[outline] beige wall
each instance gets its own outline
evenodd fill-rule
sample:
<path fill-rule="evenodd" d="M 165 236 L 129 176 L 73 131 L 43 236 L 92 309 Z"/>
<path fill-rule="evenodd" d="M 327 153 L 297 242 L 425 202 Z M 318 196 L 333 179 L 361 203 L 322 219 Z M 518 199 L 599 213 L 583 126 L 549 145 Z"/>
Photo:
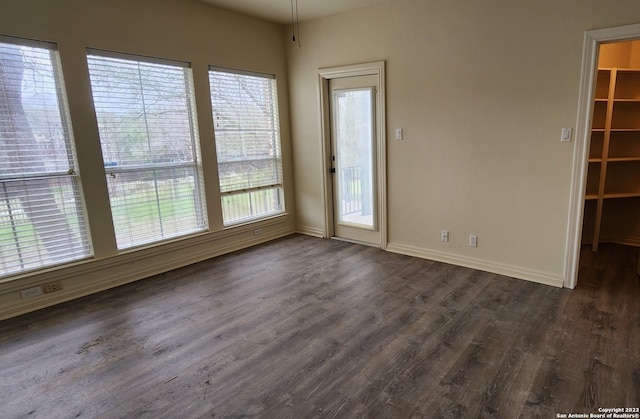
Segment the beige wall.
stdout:
<path fill-rule="evenodd" d="M 58 45 L 68 92 L 73 127 L 80 159 L 80 167 L 96 258 L 92 261 L 46 272 L 0 281 L 0 319 L 171 269 L 192 262 L 294 232 L 294 210 L 286 62 L 281 26 L 256 20 L 189 0 L 2 0 L 0 16 L 0 34 L 53 42 Z M 149 248 L 118 254 L 112 230 L 96 122 L 93 113 L 85 53 L 87 47 L 192 62 L 208 205 L 210 231 L 197 236 Z M 210 64 L 275 74 L 278 81 L 287 209 L 289 214 L 276 219 L 224 230 L 222 226 L 207 72 Z M 20 300 L 19 290 L 55 280 L 63 283 L 63 292 L 26 300 Z M 254 236 L 254 228 L 262 228 L 262 235 Z"/>
<path fill-rule="evenodd" d="M 318 68 L 381 60 L 387 60 L 387 113 L 388 237 L 390 250 L 448 261 L 556 285 L 562 285 L 566 250 L 573 150 L 577 142 L 560 143 L 561 127 L 573 127 L 575 132 L 584 30 L 640 22 L 640 4 L 634 0 L 522 0 L 397 0 L 373 7 L 300 24 L 301 49 L 287 42 L 298 230 L 312 232 L 323 232 L 322 170 L 317 77 Z M 467 247 L 469 233 L 478 234 L 478 248 Z M 439 242 L 440 229 L 450 230 L 450 243 Z M 403 141 L 393 141 L 395 128 L 404 128 Z"/>
<path fill-rule="evenodd" d="M 589 29 L 639 22 L 640 10 L 637 0 L 522 0 L 396 0 L 381 5 L 302 24 L 300 50 L 289 39 L 289 30 L 190 0 L 2 0 L 0 34 L 57 42 L 62 59 L 96 255 L 92 261 L 0 282 L 0 318 L 8 317 L 287 234 L 294 230 L 294 218 L 300 231 L 319 232 L 324 230 L 321 153 L 317 82 L 317 68 L 381 60 L 387 61 L 387 130 L 405 129 L 404 141 L 389 140 L 387 148 L 389 249 L 505 273 L 515 276 L 557 284 L 562 280 L 567 228 L 572 153 L 576 143 L 560 143 L 560 128 L 575 126 L 583 32 Z M 87 47 L 187 61 L 193 64 L 211 231 L 200 236 L 117 255 L 111 230 L 95 120 L 92 109 L 85 55 Z M 221 226 L 206 70 L 209 64 L 273 73 L 278 77 L 288 216 L 226 231 Z M 63 282 L 63 292 L 21 301 L 18 290 L 56 280 Z M 469 232 L 479 235 L 478 249 L 466 245 Z M 450 229 L 450 243 L 439 242 L 439 230 Z M 263 236 L 254 237 L 253 228 L 263 227 Z"/>

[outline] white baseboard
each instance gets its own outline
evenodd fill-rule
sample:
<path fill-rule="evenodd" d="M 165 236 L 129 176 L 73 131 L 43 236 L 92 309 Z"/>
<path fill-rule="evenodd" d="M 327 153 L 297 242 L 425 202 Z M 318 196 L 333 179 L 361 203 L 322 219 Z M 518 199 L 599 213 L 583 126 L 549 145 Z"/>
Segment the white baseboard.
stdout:
<path fill-rule="evenodd" d="M 318 228 L 306 226 L 300 226 L 300 225 L 296 227 L 296 231 L 301 234 L 317 237 L 322 238 L 326 237 L 325 236 L 324 230 Z"/>
<path fill-rule="evenodd" d="M 256 236 L 251 226 L 233 231 L 208 234 L 167 244 L 140 252 L 134 252 L 107 259 L 87 261 L 71 266 L 32 275 L 28 277 L 8 282 L 0 283 L 0 320 L 6 319 L 122 285 L 201 261 L 292 234 L 296 232 L 318 237 L 323 236 L 318 229 L 299 226 L 295 231 L 284 224 L 273 224 L 263 229 L 263 234 Z M 438 261 L 559 287 L 563 285 L 562 278 L 549 273 L 512 266 L 395 243 L 389 243 L 386 251 Z M 20 290 L 51 282 L 61 282 L 63 286 L 62 291 L 27 299 L 20 298 Z"/>
<path fill-rule="evenodd" d="M 564 280 L 559 276 L 546 272 L 529 269 L 510 265 L 502 264 L 475 258 L 440 252 L 422 248 L 394 243 L 388 243 L 386 250 L 392 252 L 446 263 L 498 274 L 556 287 L 563 287 Z"/>
<path fill-rule="evenodd" d="M 269 241 L 295 233 L 293 229 L 284 224 L 278 225 L 274 224 L 263 229 L 263 234 L 256 236 L 251 228 L 242 228 L 232 232 L 212 233 L 159 246 L 142 252 L 119 255 L 112 258 L 100 260 L 92 260 L 0 284 L 0 320 L 6 319 L 122 285 L 218 256 Z M 34 286 L 45 284 L 50 282 L 61 282 L 63 287 L 61 291 L 28 299 L 21 299 L 20 290 Z"/>

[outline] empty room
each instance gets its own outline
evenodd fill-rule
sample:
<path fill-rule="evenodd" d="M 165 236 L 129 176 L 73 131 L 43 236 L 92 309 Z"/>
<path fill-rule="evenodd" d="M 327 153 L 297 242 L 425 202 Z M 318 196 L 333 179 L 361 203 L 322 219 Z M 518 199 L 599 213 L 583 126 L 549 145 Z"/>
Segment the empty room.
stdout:
<path fill-rule="evenodd" d="M 237 418 L 556 418 L 565 417 L 640 418 L 640 5 L 637 0 L 109 0 L 0 0 L 0 418 Z"/>

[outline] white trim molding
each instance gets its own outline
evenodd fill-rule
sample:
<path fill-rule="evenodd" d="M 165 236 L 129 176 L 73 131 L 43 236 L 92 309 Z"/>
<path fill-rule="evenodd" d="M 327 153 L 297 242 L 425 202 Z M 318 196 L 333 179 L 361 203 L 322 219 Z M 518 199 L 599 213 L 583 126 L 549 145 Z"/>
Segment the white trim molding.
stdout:
<path fill-rule="evenodd" d="M 296 228 L 297 233 L 315 237 L 322 238 L 326 238 L 324 229 L 308 226 L 302 226 L 298 225 Z"/>
<path fill-rule="evenodd" d="M 386 146 L 387 142 L 386 135 L 386 87 L 385 61 L 373 62 L 318 69 L 318 91 L 320 107 L 320 119 L 322 150 L 322 162 L 323 200 L 325 219 L 324 237 L 333 237 L 333 214 L 331 184 L 329 173 L 331 167 L 329 105 L 328 80 L 349 77 L 374 75 L 378 77 L 377 129 L 378 133 L 377 166 L 378 180 L 378 208 L 380 223 L 380 248 L 386 249 L 387 243 L 387 203 Z"/>
<path fill-rule="evenodd" d="M 34 273 L 21 279 L 6 280 L 0 284 L 0 320 L 6 319 L 122 285 L 218 256 L 266 242 L 295 233 L 286 221 L 288 217 L 279 217 L 262 223 L 257 223 L 214 233 L 209 233 L 123 254 L 100 260 L 90 260 L 72 265 L 46 271 Z M 20 290 L 42 285 L 51 282 L 61 282 L 62 290 L 58 292 L 27 299 L 20 298 Z M 263 230 L 262 234 L 255 236 L 255 228 Z"/>
<path fill-rule="evenodd" d="M 576 127 L 576 142 L 573 153 L 571 186 L 564 270 L 564 286 L 573 289 L 577 284 L 577 279 L 581 242 L 584 206 L 584 199 L 587 171 L 587 159 L 590 143 L 591 124 L 598 57 L 599 45 L 607 42 L 626 41 L 640 38 L 640 24 L 635 24 L 610 28 L 587 30 L 584 35 L 581 76 Z"/>
<path fill-rule="evenodd" d="M 386 250 L 390 252 L 402 254 L 464 267 L 488 272 L 556 287 L 563 287 L 563 278 L 548 272 L 541 271 L 474 258 L 437 251 L 412 246 L 393 243 L 389 243 Z"/>

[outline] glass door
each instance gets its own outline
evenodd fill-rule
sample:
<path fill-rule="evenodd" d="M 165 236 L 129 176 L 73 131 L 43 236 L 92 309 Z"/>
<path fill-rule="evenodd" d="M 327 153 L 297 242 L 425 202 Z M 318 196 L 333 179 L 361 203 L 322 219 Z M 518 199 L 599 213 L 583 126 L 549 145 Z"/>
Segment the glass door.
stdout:
<path fill-rule="evenodd" d="M 380 236 L 378 227 L 376 157 L 377 144 L 375 119 L 376 111 L 375 107 L 376 99 L 375 77 L 369 76 L 343 78 L 330 80 L 331 106 L 333 191 L 334 231 L 336 237 L 374 245 L 380 245 Z"/>

